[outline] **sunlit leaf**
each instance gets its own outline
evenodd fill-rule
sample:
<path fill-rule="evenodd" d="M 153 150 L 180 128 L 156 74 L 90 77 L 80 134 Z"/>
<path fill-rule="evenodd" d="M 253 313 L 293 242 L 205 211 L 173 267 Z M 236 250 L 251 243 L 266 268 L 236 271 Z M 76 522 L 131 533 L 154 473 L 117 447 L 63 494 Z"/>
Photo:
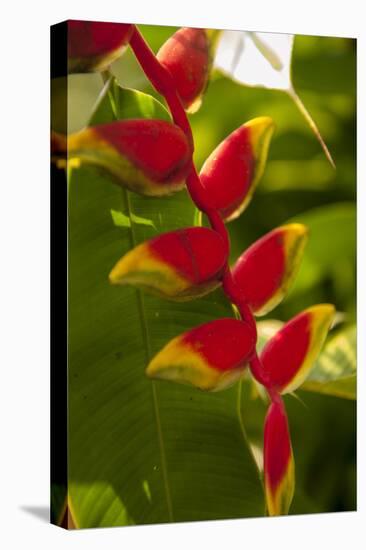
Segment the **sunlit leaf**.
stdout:
<path fill-rule="evenodd" d="M 225 74 L 237 82 L 249 86 L 262 87 L 284 91 L 292 99 L 314 134 L 318 139 L 329 162 L 334 166 L 334 162 L 316 124 L 297 93 L 292 83 L 291 70 L 292 53 L 294 40 L 294 35 L 281 33 L 260 33 L 237 31 L 224 31 L 220 40 L 215 60 L 215 66 Z"/>
<path fill-rule="evenodd" d="M 332 395 L 352 399 L 356 398 L 356 326 L 354 325 L 342 330 L 335 335 L 326 345 L 323 351 L 311 371 L 309 376 L 300 389 Z"/>
<path fill-rule="evenodd" d="M 131 227 L 131 224 L 142 225 L 150 226 L 156 229 L 156 228 L 152 220 L 133 214 L 130 215 L 132 216 L 128 216 L 122 212 L 111 209 L 111 214 L 114 224 L 119 227 L 127 227 L 127 228 Z"/>
<path fill-rule="evenodd" d="M 121 87 L 114 77 L 110 77 L 105 84 L 94 107 L 92 115 L 90 117 L 89 124 L 94 125 L 113 121 L 119 119 L 139 118 L 160 119 L 170 121 L 171 117 L 163 104 L 150 95 L 137 90 Z"/>

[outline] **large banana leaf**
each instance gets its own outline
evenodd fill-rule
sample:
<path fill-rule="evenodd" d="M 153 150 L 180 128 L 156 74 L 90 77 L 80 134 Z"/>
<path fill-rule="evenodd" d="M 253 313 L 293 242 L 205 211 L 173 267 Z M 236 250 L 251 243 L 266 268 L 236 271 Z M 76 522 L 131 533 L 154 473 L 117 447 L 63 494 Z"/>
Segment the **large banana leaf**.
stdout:
<path fill-rule="evenodd" d="M 129 287 L 111 287 L 108 282 L 108 274 L 115 262 L 134 245 L 162 232 L 193 224 L 194 208 L 185 191 L 164 199 L 147 199 L 128 193 L 91 168 L 81 168 L 72 172 L 69 190 L 69 501 L 76 526 L 86 527 L 246 517 L 264 515 L 262 487 L 257 469 L 237 415 L 236 398 L 238 387 L 216 394 L 209 394 L 167 382 L 152 382 L 145 377 L 144 370 L 150 357 L 170 339 L 185 330 L 208 320 L 223 316 L 233 316 L 230 306 L 219 291 L 201 300 L 180 304 L 162 301 Z M 119 211 L 124 218 L 130 218 L 130 223 L 115 224 Z M 94 113 L 94 123 L 101 120 Z"/>

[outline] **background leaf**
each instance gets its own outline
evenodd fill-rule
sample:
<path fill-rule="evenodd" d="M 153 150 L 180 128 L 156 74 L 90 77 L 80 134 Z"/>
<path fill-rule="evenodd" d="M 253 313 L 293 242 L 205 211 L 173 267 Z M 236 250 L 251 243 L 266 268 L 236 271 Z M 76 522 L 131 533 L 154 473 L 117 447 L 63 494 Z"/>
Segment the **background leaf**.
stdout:
<path fill-rule="evenodd" d="M 322 393 L 350 399 L 356 399 L 356 326 L 353 325 L 338 332 L 326 345 L 323 351 L 318 359 L 301 389 L 316 392 Z"/>
<path fill-rule="evenodd" d="M 318 280 L 325 279 L 331 282 L 335 289 L 338 300 L 344 299 L 353 302 L 353 294 L 349 293 L 353 287 L 356 276 L 356 209 L 354 203 L 343 203 L 334 205 L 323 206 L 303 213 L 299 216 L 295 216 L 291 221 L 300 221 L 309 227 L 309 239 L 299 273 L 291 293 L 304 293 L 311 289 Z"/>

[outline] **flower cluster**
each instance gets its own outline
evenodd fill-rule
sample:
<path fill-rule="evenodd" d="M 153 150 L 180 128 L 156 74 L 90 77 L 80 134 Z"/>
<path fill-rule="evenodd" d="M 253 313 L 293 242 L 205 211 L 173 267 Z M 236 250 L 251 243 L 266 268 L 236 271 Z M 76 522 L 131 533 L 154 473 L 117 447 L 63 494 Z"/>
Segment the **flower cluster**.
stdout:
<path fill-rule="evenodd" d="M 223 390 L 238 381 L 248 366 L 254 378 L 267 389 L 270 403 L 264 426 L 264 476 L 267 507 L 270 516 L 288 513 L 294 490 L 294 463 L 287 417 L 282 395 L 297 389 L 305 379 L 326 337 L 334 316 L 334 306 L 326 304 L 312 306 L 291 319 L 269 340 L 259 356 L 256 351 L 257 335 L 255 316 L 267 314 L 284 298 L 297 273 L 307 240 L 307 228 L 301 224 L 289 224 L 276 228 L 251 245 L 230 268 L 228 262 L 230 242 L 226 224 L 240 215 L 248 205 L 264 170 L 274 124 L 269 116 L 256 118 L 238 127 L 216 147 L 197 174 L 192 158 L 194 142 L 186 112 L 198 109 L 208 83 L 218 32 L 201 29 L 182 28 L 169 39 L 155 56 L 135 26 L 84 22 L 69 22 L 69 72 L 103 70 L 129 44 L 146 75 L 158 92 L 164 96 L 172 116 L 173 123 L 152 119 L 123 120 L 87 128 L 63 140 L 55 135 L 53 144 L 55 156 L 67 150 L 68 158 L 91 164 L 108 171 L 116 183 L 144 196 L 168 195 L 186 186 L 194 203 L 206 216 L 211 227 L 190 227 L 162 234 L 132 249 L 117 262 L 108 277 L 113 285 L 131 284 L 169 300 L 188 301 L 204 295 L 221 286 L 239 317 L 218 319 L 194 328 L 170 341 L 151 361 L 146 370 L 147 377 L 189 384 L 206 391 Z"/>

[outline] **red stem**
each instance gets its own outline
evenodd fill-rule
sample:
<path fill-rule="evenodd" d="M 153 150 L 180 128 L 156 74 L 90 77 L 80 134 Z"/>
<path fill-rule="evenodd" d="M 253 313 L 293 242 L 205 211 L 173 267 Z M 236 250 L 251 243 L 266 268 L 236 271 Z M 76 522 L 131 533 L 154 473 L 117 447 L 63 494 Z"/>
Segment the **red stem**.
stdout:
<path fill-rule="evenodd" d="M 175 124 L 183 130 L 187 137 L 193 149 L 193 137 L 189 121 L 179 98 L 176 92 L 174 82 L 169 71 L 162 66 L 150 48 L 137 28 L 136 27 L 130 40 L 130 45 L 144 72 L 158 93 L 164 97 L 170 109 Z"/>
<path fill-rule="evenodd" d="M 193 156 L 194 142 L 190 124 L 170 73 L 158 60 L 136 27 L 130 40 L 130 45 L 144 72 L 158 93 L 164 97 L 170 110 L 174 123 L 182 129 L 190 143 Z M 227 229 L 218 211 L 210 206 L 207 201 L 207 195 L 197 172 L 192 158 L 186 183 L 189 193 L 194 203 L 207 217 L 212 228 L 222 236 L 226 247 L 226 256 L 229 257 L 230 249 L 230 241 Z M 238 308 L 242 320 L 247 323 L 257 338 L 256 322 L 253 315 L 239 288 L 234 281 L 228 262 L 227 261 L 222 280 L 223 290 L 232 303 Z M 256 349 L 249 363 L 252 374 L 257 381 L 266 387 L 272 401 L 278 401 L 279 396 L 275 390 L 269 388 L 269 383 L 257 353 Z"/>

